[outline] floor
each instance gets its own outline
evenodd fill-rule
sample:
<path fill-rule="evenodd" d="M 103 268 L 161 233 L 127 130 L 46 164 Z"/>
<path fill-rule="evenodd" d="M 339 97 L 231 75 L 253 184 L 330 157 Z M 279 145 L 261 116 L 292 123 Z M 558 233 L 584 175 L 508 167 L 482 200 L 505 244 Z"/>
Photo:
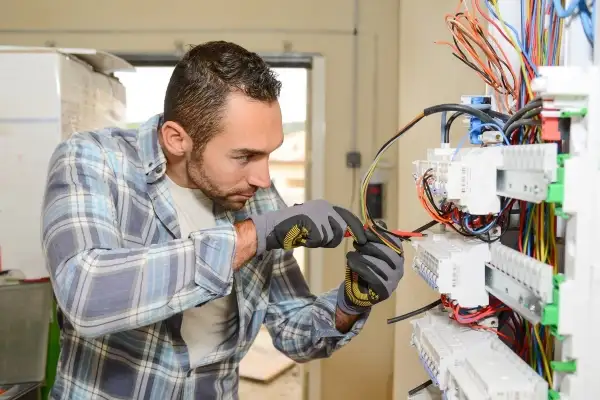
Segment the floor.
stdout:
<path fill-rule="evenodd" d="M 265 384 L 244 379 L 240 379 L 240 385 L 239 392 L 240 400 L 301 400 L 301 390 L 300 367 L 295 366 L 290 369 L 269 383 Z"/>

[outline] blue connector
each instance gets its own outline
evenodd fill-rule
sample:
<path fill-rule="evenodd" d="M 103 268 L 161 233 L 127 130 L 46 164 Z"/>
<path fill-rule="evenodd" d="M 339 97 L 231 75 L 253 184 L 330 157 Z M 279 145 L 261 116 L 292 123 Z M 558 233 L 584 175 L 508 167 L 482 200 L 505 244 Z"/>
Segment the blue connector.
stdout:
<path fill-rule="evenodd" d="M 482 145 L 483 123 L 479 118 L 472 116 L 468 116 L 469 126 L 469 139 L 471 144 L 478 145 Z M 469 105 L 478 108 L 487 105 L 491 106 L 491 96 L 462 96 L 461 101 L 462 104 Z"/>

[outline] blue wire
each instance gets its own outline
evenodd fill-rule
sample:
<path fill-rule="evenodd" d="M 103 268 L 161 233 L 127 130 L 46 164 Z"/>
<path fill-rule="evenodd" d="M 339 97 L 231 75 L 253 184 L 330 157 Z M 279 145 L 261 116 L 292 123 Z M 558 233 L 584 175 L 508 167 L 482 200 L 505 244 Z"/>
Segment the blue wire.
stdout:
<path fill-rule="evenodd" d="M 493 123 L 484 123 L 480 125 L 478 129 L 473 129 L 466 133 L 460 140 L 450 160 L 453 161 L 460 149 L 464 144 L 465 140 L 471 136 L 471 134 L 476 133 L 479 128 L 489 127 L 494 129 L 500 132 L 507 145 L 510 145 L 510 143 L 499 124 Z"/>
<path fill-rule="evenodd" d="M 529 45 L 527 48 L 528 53 L 530 52 L 533 47 L 534 36 L 532 35 L 530 35 L 528 39 L 529 39 Z M 533 5 L 532 15 L 537 15 L 538 1 L 534 1 L 534 7 Z"/>
<path fill-rule="evenodd" d="M 462 224 L 467 232 L 473 235 L 479 235 L 487 233 L 489 230 L 495 226 L 497 222 L 497 218 L 493 220 L 487 225 L 483 227 L 476 230 L 471 229 L 468 224 L 468 219 L 472 215 L 464 215 L 463 218 L 463 224 Z M 504 214 L 511 203 L 507 201 L 498 215 Z"/>
<path fill-rule="evenodd" d="M 566 9 L 561 5 L 561 0 L 553 0 L 553 5 L 557 16 L 561 18 L 567 18 L 575 15 L 579 10 L 579 18 L 580 18 L 583 30 L 588 40 L 592 45 L 594 44 L 595 28 L 595 22 L 596 4 L 595 0 L 592 3 L 592 10 L 590 11 L 586 3 L 586 0 L 574 0 L 568 5 Z"/>
<path fill-rule="evenodd" d="M 533 229 L 530 229 L 528 234 L 526 231 L 526 238 L 528 243 L 526 251 L 527 251 L 527 255 L 532 256 L 533 254 L 532 244 L 533 242 Z M 528 222 L 533 211 L 533 206 L 531 203 L 527 205 L 527 209 L 525 221 L 525 227 L 527 227 Z"/>
<path fill-rule="evenodd" d="M 471 130 L 461 137 L 460 141 L 459 141 L 455 150 L 451 158 L 451 161 L 453 161 L 462 146 L 466 140 L 475 130 Z"/>
<path fill-rule="evenodd" d="M 570 3 L 567 8 L 563 8 L 561 0 L 553 0 L 553 4 L 557 15 L 561 18 L 566 18 L 574 14 L 577 9 L 581 4 L 582 2 L 585 7 L 585 0 L 575 0 Z"/>
<path fill-rule="evenodd" d="M 522 53 L 525 57 L 533 71 L 535 76 L 538 76 L 537 66 L 535 64 L 532 60 L 530 55 L 528 51 L 524 47 L 523 43 L 520 41 L 518 32 L 514 27 L 505 21 L 501 20 L 498 16 L 493 8 L 490 3 L 490 0 L 486 0 L 485 3 L 491 15 L 495 17 L 496 19 L 500 21 L 514 33 L 514 40 L 516 40 L 518 46 Z"/>
<path fill-rule="evenodd" d="M 466 231 L 470 234 L 475 235 L 479 235 L 487 233 L 489 230 L 495 226 L 497 222 L 495 219 L 493 220 L 485 226 L 481 228 L 474 230 L 470 228 L 468 224 L 468 220 L 471 215 L 466 214 L 468 215 L 463 216 L 463 225 Z"/>

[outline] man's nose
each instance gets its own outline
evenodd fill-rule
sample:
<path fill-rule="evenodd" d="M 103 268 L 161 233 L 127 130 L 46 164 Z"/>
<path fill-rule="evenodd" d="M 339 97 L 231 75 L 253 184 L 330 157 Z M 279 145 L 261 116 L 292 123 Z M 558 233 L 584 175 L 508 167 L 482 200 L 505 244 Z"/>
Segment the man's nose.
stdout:
<path fill-rule="evenodd" d="M 271 181 L 269 169 L 268 157 L 256 163 L 255 167 L 251 170 L 248 179 L 248 183 L 254 187 L 263 188 L 267 188 L 271 185 Z"/>

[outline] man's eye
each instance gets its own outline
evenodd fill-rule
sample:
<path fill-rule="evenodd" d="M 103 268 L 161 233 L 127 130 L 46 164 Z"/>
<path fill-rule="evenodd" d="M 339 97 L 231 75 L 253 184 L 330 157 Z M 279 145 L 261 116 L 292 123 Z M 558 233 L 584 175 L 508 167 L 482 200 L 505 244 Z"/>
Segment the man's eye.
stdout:
<path fill-rule="evenodd" d="M 235 157 L 235 161 L 236 159 L 239 163 L 244 164 L 248 163 L 250 160 L 250 156 L 238 156 L 240 157 Z"/>

